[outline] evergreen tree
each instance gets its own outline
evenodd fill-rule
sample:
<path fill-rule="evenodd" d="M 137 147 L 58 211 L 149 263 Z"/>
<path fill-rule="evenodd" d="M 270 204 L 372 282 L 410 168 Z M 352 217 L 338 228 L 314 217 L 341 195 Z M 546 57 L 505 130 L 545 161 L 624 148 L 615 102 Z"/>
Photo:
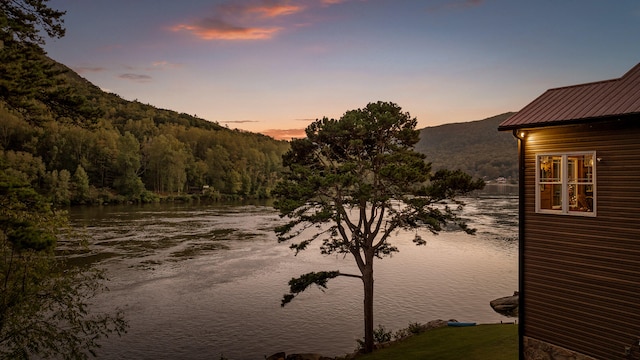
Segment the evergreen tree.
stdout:
<path fill-rule="evenodd" d="M 278 200 L 274 205 L 289 222 L 275 229 L 280 241 L 300 240 L 290 246 L 297 252 L 303 250 L 314 240 L 322 240 L 321 250 L 323 254 L 342 254 L 353 257 L 360 274 L 347 274 L 336 271 L 311 272 L 290 280 L 290 293 L 285 295 L 282 302 L 283 306 L 312 285 L 326 288 L 328 280 L 341 276 L 361 279 L 364 290 L 364 350 L 369 353 L 373 348 L 374 259 L 390 255 L 399 250 L 390 243 L 392 235 L 399 230 L 408 230 L 424 227 L 435 233 L 441 230 L 447 222 L 457 223 L 469 233 L 474 232 L 458 221 L 453 209 L 441 203 L 484 186 L 482 180 L 473 181 L 466 173 L 442 170 L 432 174 L 422 154 L 415 152 L 413 147 L 419 139 L 419 133 L 415 128 L 417 121 L 394 103 L 379 102 L 368 104 L 365 108 L 346 112 L 339 120 L 325 118 L 314 122 L 306 130 L 307 138 L 292 141 L 291 148 L 282 159 L 288 170 L 276 190 Z M 419 245 L 426 244 L 417 234 L 414 242 Z"/>

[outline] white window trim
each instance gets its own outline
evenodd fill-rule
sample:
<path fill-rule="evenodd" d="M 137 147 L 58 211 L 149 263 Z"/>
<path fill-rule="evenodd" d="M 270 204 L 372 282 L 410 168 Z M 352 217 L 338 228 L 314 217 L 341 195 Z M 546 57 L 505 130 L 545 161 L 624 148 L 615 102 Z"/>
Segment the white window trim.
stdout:
<path fill-rule="evenodd" d="M 535 213 L 545 214 L 590 217 L 595 217 L 597 210 L 597 178 L 596 174 L 597 170 L 597 159 L 595 151 L 581 151 L 577 152 L 563 152 L 541 153 L 535 154 Z M 593 195 L 593 212 L 569 211 L 568 176 L 568 165 L 567 156 L 579 156 L 581 155 L 591 155 L 594 162 L 592 171 Z M 540 158 L 544 156 L 558 156 L 562 157 L 561 166 L 562 164 L 561 173 L 562 205 L 562 210 L 541 209 L 540 204 Z"/>

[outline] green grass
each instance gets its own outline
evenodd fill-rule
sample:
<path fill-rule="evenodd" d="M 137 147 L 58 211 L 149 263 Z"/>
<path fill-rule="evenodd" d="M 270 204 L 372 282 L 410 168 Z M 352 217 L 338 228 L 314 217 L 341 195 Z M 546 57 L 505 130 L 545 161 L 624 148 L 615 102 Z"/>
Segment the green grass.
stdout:
<path fill-rule="evenodd" d="M 434 329 L 392 345 L 388 348 L 378 350 L 370 354 L 359 356 L 357 360 L 410 360 L 414 359 L 443 360 L 513 360 L 518 358 L 518 326 L 513 324 L 482 325 L 471 327 L 446 327 Z"/>

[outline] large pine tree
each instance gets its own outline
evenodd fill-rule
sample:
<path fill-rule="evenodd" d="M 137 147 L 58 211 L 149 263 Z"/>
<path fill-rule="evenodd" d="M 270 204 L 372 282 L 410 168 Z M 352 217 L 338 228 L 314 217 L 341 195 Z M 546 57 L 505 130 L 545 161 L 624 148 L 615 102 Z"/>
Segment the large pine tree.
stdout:
<path fill-rule="evenodd" d="M 290 247 L 300 252 L 316 239 L 322 240 L 321 251 L 325 254 L 339 253 L 352 256 L 359 270 L 360 274 L 347 274 L 336 271 L 312 272 L 290 280 L 290 293 L 283 296 L 283 306 L 312 284 L 326 288 L 327 280 L 341 276 L 361 279 L 364 289 L 364 350 L 369 353 L 373 348 L 374 259 L 389 255 L 398 250 L 391 244 L 392 236 L 398 230 L 408 230 L 423 227 L 438 233 L 447 222 L 459 223 L 465 231 L 472 232 L 459 222 L 453 210 L 441 203 L 485 186 L 482 180 L 473 180 L 470 176 L 459 171 L 442 170 L 432 174 L 423 154 L 414 151 L 413 147 L 419 139 L 419 131 L 415 130 L 417 120 L 393 103 L 379 102 L 367 104 L 366 108 L 348 111 L 338 120 L 325 118 L 314 122 L 306 130 L 306 138 L 292 141 L 290 151 L 282 158 L 289 170 L 277 189 L 278 200 L 275 206 L 289 221 L 276 230 L 280 241 L 299 240 Z M 426 243 L 418 235 L 414 241 L 419 245 Z"/>

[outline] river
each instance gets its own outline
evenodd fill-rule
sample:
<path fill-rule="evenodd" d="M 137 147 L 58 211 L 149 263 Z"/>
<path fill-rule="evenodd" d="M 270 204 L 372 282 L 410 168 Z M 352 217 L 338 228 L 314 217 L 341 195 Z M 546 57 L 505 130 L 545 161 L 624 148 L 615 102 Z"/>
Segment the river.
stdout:
<path fill-rule="evenodd" d="M 273 228 L 282 222 L 272 208 L 263 204 L 191 204 L 175 205 L 162 204 L 139 206 L 111 206 L 71 209 L 70 216 L 75 227 L 84 229 L 90 238 L 88 248 L 71 259 L 76 263 L 90 264 L 107 270 L 110 291 L 95 298 L 94 306 L 97 311 L 107 311 L 116 307 L 123 309 L 130 326 L 127 335 L 106 339 L 98 353 L 102 359 L 217 359 L 223 356 L 231 360 L 260 359 L 277 352 L 316 352 L 330 357 L 352 352 L 356 347 L 356 339 L 362 338 L 362 284 L 358 279 L 338 278 L 330 281 L 325 292 L 313 287 L 282 309 L 280 303 L 289 279 L 309 271 L 332 270 L 357 273 L 352 259 L 339 256 L 321 256 L 318 250 L 310 249 L 295 256 L 286 243 L 278 245 Z M 375 263 L 375 323 L 393 331 L 406 327 L 409 323 L 443 319 L 489 323 L 512 320 L 493 312 L 488 301 L 511 294 L 518 288 L 517 195 L 515 187 L 504 185 L 491 187 L 476 196 L 467 198 L 463 216 L 478 232 L 472 236 L 459 231 L 444 231 L 437 235 L 419 232 L 428 244 L 418 247 L 412 243 L 414 234 L 398 233 L 392 241 L 401 251 Z"/>

